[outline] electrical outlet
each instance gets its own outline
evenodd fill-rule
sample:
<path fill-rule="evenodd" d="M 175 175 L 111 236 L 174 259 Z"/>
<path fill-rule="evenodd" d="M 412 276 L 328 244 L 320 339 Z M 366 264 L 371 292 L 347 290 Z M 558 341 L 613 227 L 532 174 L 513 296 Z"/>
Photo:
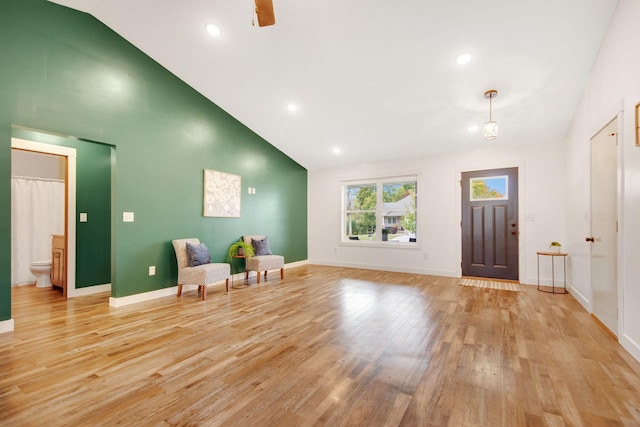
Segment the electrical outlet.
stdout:
<path fill-rule="evenodd" d="M 149 271 L 149 276 L 154 276 L 156 273 L 156 269 L 155 271 L 156 267 L 154 266 L 149 266 L 148 273 Z"/>
<path fill-rule="evenodd" d="M 88 213 L 80 213 L 79 220 L 81 222 L 87 222 L 88 219 L 87 214 Z"/>

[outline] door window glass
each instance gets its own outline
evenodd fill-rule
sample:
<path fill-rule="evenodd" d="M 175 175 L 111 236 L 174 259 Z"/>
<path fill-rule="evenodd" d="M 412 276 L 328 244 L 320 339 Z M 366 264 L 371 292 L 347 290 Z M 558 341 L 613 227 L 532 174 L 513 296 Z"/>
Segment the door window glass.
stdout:
<path fill-rule="evenodd" d="M 493 177 L 486 177 L 470 178 L 470 200 L 473 201 L 508 200 L 508 176 L 497 176 Z"/>

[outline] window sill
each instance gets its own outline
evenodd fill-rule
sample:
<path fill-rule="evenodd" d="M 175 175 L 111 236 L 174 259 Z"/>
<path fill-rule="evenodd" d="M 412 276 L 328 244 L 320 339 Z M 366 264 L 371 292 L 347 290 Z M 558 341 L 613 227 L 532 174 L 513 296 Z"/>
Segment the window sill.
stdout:
<path fill-rule="evenodd" d="M 361 240 L 359 241 L 344 241 L 340 242 L 339 246 L 350 247 L 373 248 L 397 249 L 412 250 L 422 250 L 421 246 L 416 242 L 406 243 L 408 242 L 385 242 L 371 241 Z"/>

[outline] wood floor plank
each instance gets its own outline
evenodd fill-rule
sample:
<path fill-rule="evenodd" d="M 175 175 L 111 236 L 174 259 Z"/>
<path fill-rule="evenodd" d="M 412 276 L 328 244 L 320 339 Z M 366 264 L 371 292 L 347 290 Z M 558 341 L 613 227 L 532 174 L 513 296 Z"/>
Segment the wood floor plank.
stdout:
<path fill-rule="evenodd" d="M 287 277 L 227 292 L 211 288 L 206 301 L 199 300 L 196 289 L 186 289 L 181 298 L 168 297 L 119 308 L 109 308 L 107 293 L 65 300 L 55 291 L 26 286 L 11 289 L 15 331 L 0 335 L 0 426 L 89 426 L 102 425 L 189 426 L 541 426 L 640 425 L 640 364 L 615 342 L 571 296 L 536 292 L 535 287 L 523 286 L 519 292 L 459 286 L 459 279 L 308 265 L 287 270 Z"/>

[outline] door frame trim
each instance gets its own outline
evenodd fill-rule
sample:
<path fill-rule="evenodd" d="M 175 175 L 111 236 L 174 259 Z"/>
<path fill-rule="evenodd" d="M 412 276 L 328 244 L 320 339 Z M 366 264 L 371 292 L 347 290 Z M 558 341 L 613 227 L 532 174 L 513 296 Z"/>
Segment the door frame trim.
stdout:
<path fill-rule="evenodd" d="M 462 229 L 461 225 L 462 217 L 462 190 L 461 181 L 463 172 L 511 168 L 518 168 L 518 222 L 519 226 L 518 245 L 518 279 L 519 283 L 528 284 L 536 284 L 534 278 L 528 280 L 528 271 L 526 267 L 526 229 L 525 224 L 526 200 L 526 187 L 525 183 L 526 171 L 525 161 L 502 161 L 504 162 L 478 163 L 470 163 L 461 167 L 456 167 L 454 184 L 455 188 L 455 210 L 456 214 L 455 219 L 455 237 L 457 242 L 456 249 L 456 257 L 459 261 L 456 267 L 456 273 L 458 277 L 462 277 Z"/>
<path fill-rule="evenodd" d="M 66 267 L 67 283 L 66 296 L 69 298 L 76 296 L 76 283 L 75 279 L 76 267 L 76 170 L 76 149 L 68 147 L 43 143 L 12 137 L 11 140 L 11 148 L 56 155 L 67 157 L 67 174 L 65 182 L 67 190 L 66 206 L 67 212 L 67 216 L 65 221 L 66 235 L 66 249 L 67 263 Z"/>

